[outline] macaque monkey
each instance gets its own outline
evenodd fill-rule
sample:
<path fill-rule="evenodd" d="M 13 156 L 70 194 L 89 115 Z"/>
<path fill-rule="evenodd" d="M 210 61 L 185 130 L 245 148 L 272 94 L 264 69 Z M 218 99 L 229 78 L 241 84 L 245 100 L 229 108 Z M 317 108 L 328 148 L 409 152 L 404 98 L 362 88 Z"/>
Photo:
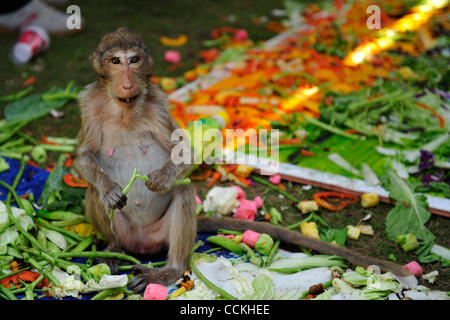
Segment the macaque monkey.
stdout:
<path fill-rule="evenodd" d="M 75 166 L 82 178 L 90 183 L 86 193 L 86 214 L 96 229 L 108 239 L 107 251 L 122 251 L 132 254 L 151 255 L 168 248 L 168 261 L 164 268 L 149 268 L 137 266 L 132 270 L 136 275 L 129 287 L 138 292 L 142 292 L 148 283 L 159 283 L 167 285 L 176 281 L 188 267 L 188 260 L 198 231 L 215 232 L 219 227 L 239 230 L 251 229 L 268 234 L 283 241 L 325 253 L 339 255 L 356 264 L 364 266 L 375 264 L 401 275 L 407 275 L 406 270 L 390 262 L 363 256 L 349 250 L 303 236 L 299 233 L 265 223 L 249 222 L 231 218 L 197 218 L 195 212 L 195 193 L 193 185 L 172 186 L 173 182 L 184 177 L 191 166 L 187 164 L 176 165 L 172 162 L 170 154 L 175 145 L 170 139 L 173 131 L 179 127 L 169 112 L 167 96 L 151 81 L 153 62 L 149 49 L 138 35 L 125 28 L 120 28 L 115 31 L 105 35 L 90 58 L 97 75 L 97 81 L 86 86 L 79 96 L 81 115 L 81 127 L 78 137 L 79 144 Z M 149 180 L 145 182 L 137 179 L 127 196 L 122 195 L 122 188 L 127 184 L 135 167 L 140 174 L 148 174 Z M 113 219 L 109 218 L 109 209 L 114 209 Z"/>

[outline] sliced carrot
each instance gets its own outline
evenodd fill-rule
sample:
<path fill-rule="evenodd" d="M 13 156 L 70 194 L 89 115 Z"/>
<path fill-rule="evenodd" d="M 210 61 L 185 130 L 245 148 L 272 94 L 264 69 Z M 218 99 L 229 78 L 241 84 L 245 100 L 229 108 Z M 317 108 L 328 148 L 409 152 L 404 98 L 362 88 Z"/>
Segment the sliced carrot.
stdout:
<path fill-rule="evenodd" d="M 251 186 L 251 182 L 250 181 L 243 177 L 238 176 L 233 174 L 238 180 L 247 186 Z"/>
<path fill-rule="evenodd" d="M 300 153 L 305 156 L 309 156 L 311 157 L 316 155 L 312 152 L 308 150 L 304 149 L 300 149 Z"/>
<path fill-rule="evenodd" d="M 24 86 L 28 86 L 34 84 L 36 80 L 37 79 L 33 76 L 31 77 L 26 80 L 25 81 L 23 84 Z"/>
<path fill-rule="evenodd" d="M 279 144 L 302 144 L 302 141 L 298 139 L 294 138 L 290 139 L 283 139 L 279 140 Z"/>
<path fill-rule="evenodd" d="M 206 168 L 198 174 L 195 175 L 191 174 L 190 177 L 193 180 L 205 180 L 211 176 L 212 172 L 212 170 L 208 168 Z"/>
<path fill-rule="evenodd" d="M 73 164 L 74 160 L 71 158 L 69 158 L 65 161 L 64 166 L 67 167 L 71 167 Z"/>
<path fill-rule="evenodd" d="M 69 186 L 74 187 L 88 188 L 88 182 L 84 180 L 77 178 L 71 174 L 65 174 L 63 177 L 64 182 Z"/>
<path fill-rule="evenodd" d="M 215 170 L 212 174 L 211 180 L 207 183 L 207 187 L 210 188 L 218 181 L 221 177 L 222 176 L 220 172 L 216 171 Z"/>

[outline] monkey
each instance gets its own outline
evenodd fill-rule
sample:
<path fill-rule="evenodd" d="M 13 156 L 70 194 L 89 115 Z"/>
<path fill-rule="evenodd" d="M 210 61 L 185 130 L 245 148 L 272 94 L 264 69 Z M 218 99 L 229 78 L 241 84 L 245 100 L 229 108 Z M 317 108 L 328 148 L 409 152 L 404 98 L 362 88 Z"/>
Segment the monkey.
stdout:
<path fill-rule="evenodd" d="M 122 27 L 104 36 L 90 57 L 97 79 L 82 90 L 77 98 L 80 106 L 81 127 L 77 137 L 78 144 L 74 166 L 78 173 L 89 184 L 85 197 L 85 211 L 94 228 L 106 237 L 108 245 L 104 250 L 151 256 L 167 248 L 168 260 L 163 268 L 148 268 L 140 265 L 134 266 L 132 272 L 136 275 L 128 286 L 136 292 L 142 292 L 148 283 L 170 284 L 175 282 L 189 266 L 189 258 L 198 232 L 216 232 L 220 227 L 242 231 L 249 229 L 268 234 L 281 241 L 325 253 L 338 255 L 357 265 L 366 266 L 376 263 L 383 270 L 391 271 L 402 276 L 410 275 L 407 271 L 394 263 L 365 256 L 323 241 L 309 238 L 299 233 L 263 222 L 252 222 L 231 218 L 197 217 L 195 211 L 195 188 L 191 185 L 172 186 L 173 182 L 184 177 L 191 167 L 188 163 L 174 164 L 170 156 L 175 144 L 171 139 L 171 133 L 180 127 L 170 114 L 167 95 L 151 81 L 154 62 L 150 50 L 141 37 L 127 28 Z M 126 196 L 122 194 L 122 186 L 126 185 L 134 168 L 140 173 L 148 174 L 148 181 L 144 182 L 138 179 Z M 114 209 L 113 218 L 109 217 L 109 209 Z M 106 261 L 113 267 L 113 261 Z"/>

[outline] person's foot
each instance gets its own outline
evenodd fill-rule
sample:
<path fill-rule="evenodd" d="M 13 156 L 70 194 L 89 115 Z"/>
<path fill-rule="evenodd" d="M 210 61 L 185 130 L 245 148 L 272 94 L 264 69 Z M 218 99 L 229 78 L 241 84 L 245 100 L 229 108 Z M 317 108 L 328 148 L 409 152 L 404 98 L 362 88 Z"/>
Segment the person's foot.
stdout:
<path fill-rule="evenodd" d="M 74 29 L 68 29 L 66 24 L 67 18 L 70 16 L 51 7 L 41 0 L 32 0 L 31 2 L 14 12 L 6 14 L 0 14 L 0 28 L 4 31 L 16 31 L 29 25 L 33 25 L 41 27 L 47 32 L 51 34 L 57 34 L 70 33 L 80 30 Z M 81 18 L 81 29 L 83 26 L 83 22 Z M 54 1 L 56 0 L 49 0 Z"/>

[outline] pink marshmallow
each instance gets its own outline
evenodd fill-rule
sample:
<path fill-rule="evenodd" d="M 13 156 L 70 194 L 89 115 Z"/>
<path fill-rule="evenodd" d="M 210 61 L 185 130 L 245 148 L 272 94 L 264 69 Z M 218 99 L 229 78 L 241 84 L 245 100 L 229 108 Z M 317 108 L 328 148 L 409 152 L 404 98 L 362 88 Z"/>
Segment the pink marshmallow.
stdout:
<path fill-rule="evenodd" d="M 238 195 L 237 200 L 239 201 L 246 200 L 246 194 L 240 186 L 235 185 L 230 187 L 233 188 L 237 190 L 238 191 Z"/>
<path fill-rule="evenodd" d="M 246 30 L 242 29 L 238 30 L 235 34 L 235 39 L 239 41 L 244 41 L 248 39 L 248 32 Z"/>
<path fill-rule="evenodd" d="M 144 300 L 166 300 L 168 296 L 168 289 L 164 286 L 163 286 L 159 284 L 151 283 L 149 284 L 148 284 L 145 290 L 143 297 Z"/>
<path fill-rule="evenodd" d="M 420 265 L 415 261 L 412 261 L 402 267 L 406 269 L 409 271 L 414 275 L 417 276 L 421 275 L 423 271 Z"/>
<path fill-rule="evenodd" d="M 268 179 L 272 184 L 276 184 L 275 185 L 280 183 L 281 181 L 281 176 L 277 174 L 278 175 L 274 175 L 272 176 Z"/>
<path fill-rule="evenodd" d="M 263 201 L 261 197 L 260 196 L 256 196 L 253 201 L 254 201 L 255 204 L 258 209 L 262 207 L 263 203 Z"/>
<path fill-rule="evenodd" d="M 243 233 L 242 237 L 242 241 L 246 244 L 251 247 L 254 247 L 259 238 L 261 234 L 253 231 L 251 230 L 247 230 Z"/>
<path fill-rule="evenodd" d="M 242 200 L 240 206 L 239 206 L 234 214 L 234 218 L 252 221 L 255 219 L 255 215 L 257 211 L 257 207 L 254 201 L 246 200 Z"/>
<path fill-rule="evenodd" d="M 165 61 L 166 61 L 170 63 L 179 63 L 177 62 L 181 61 L 181 55 L 178 51 L 168 50 L 170 51 L 166 51 L 164 57 Z"/>
<path fill-rule="evenodd" d="M 195 197 L 196 204 L 200 204 L 201 205 L 202 204 L 202 200 L 200 198 L 200 196 L 199 198 L 196 194 Z"/>

